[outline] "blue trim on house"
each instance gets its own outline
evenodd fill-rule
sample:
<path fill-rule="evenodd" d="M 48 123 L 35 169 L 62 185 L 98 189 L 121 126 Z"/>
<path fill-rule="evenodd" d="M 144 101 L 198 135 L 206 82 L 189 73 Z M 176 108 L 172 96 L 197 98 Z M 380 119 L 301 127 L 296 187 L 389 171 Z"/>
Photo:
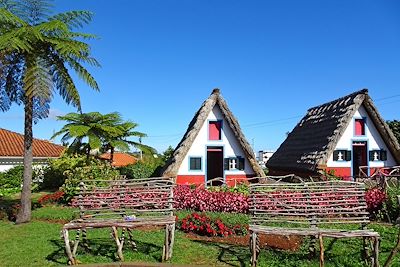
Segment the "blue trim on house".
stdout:
<path fill-rule="evenodd" d="M 199 172 L 203 172 L 203 165 L 204 167 L 203 157 L 201 156 L 188 156 L 188 172 L 194 172 L 198 173 Z M 190 169 L 190 162 L 191 158 L 200 158 L 201 165 L 201 169 L 199 170 L 194 170 Z"/>

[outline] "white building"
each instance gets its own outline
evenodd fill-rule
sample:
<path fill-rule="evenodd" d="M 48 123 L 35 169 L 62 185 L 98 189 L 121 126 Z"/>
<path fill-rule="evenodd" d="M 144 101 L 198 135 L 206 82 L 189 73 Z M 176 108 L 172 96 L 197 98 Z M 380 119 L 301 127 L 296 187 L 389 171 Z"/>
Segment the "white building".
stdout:
<path fill-rule="evenodd" d="M 310 109 L 288 136 L 268 162 L 267 166 L 272 174 L 283 174 L 294 173 L 302 176 L 315 175 L 323 171 L 334 172 L 335 175 L 345 177 L 356 177 L 360 175 L 360 171 L 367 175 L 371 175 L 380 168 L 400 165 L 400 147 L 395 137 L 385 121 L 380 115 L 368 94 L 368 90 L 365 89 Z"/>
<path fill-rule="evenodd" d="M 23 153 L 24 135 L 0 128 L 0 173 L 18 165 L 23 165 Z M 49 158 L 59 158 L 65 149 L 63 146 L 57 145 L 45 140 L 33 139 L 33 164 L 45 164 Z"/>
<path fill-rule="evenodd" d="M 173 155 L 164 168 L 163 172 L 163 176 L 177 176 L 177 184 L 203 184 L 212 179 L 217 178 L 222 178 L 229 185 L 233 185 L 237 182 L 256 176 L 262 176 L 263 172 L 258 164 L 250 145 L 245 138 L 241 130 L 238 122 L 229 109 L 225 101 L 221 95 L 219 89 L 214 89 L 212 93 L 197 112 L 191 122 L 183 138 L 174 151 Z"/>
<path fill-rule="evenodd" d="M 274 151 L 270 150 L 261 150 L 257 152 L 259 153 L 258 154 L 257 158 L 259 165 L 263 168 L 265 168 L 268 161 L 273 155 L 274 153 Z"/>

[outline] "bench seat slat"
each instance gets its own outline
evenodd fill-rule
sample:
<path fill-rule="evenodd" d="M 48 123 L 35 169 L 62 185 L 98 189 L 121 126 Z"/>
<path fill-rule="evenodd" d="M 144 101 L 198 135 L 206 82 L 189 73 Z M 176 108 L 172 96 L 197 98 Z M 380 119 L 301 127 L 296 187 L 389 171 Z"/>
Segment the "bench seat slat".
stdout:
<path fill-rule="evenodd" d="M 101 220 L 81 219 L 77 219 L 70 222 L 64 225 L 64 229 L 79 229 L 83 227 L 93 228 L 108 227 L 116 226 L 117 227 L 124 227 L 128 228 L 140 226 L 145 225 L 161 225 L 170 224 L 176 221 L 174 216 L 162 216 L 164 217 L 159 217 L 149 218 L 151 217 L 143 218 L 136 218 L 130 221 L 122 219 L 105 219 Z"/>
<path fill-rule="evenodd" d="M 271 227 L 267 227 L 256 225 L 249 225 L 249 230 L 251 231 L 263 233 L 268 234 L 276 234 L 276 233 L 288 235 L 301 235 L 305 236 L 320 235 L 328 237 L 333 237 L 337 238 L 344 237 L 379 237 L 378 233 L 371 230 L 345 230 L 313 228 L 303 229 L 305 228 L 293 228 Z"/>

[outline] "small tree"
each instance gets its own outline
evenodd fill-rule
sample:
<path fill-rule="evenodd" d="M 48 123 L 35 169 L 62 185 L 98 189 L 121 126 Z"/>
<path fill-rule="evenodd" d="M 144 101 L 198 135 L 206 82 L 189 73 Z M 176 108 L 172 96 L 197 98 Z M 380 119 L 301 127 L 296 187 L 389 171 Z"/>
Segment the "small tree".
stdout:
<path fill-rule="evenodd" d="M 58 116 L 57 119 L 67 122 L 62 128 L 51 137 L 52 138 L 62 135 L 61 141 L 67 144 L 72 138 L 72 142 L 68 146 L 68 152 L 71 153 L 86 154 L 88 158 L 92 149 L 100 149 L 106 136 L 121 134 L 121 130 L 115 125 L 121 122 L 120 117 L 118 113 L 102 114 L 98 112 L 90 112 L 88 113 L 69 113 L 63 116 Z"/>
<path fill-rule="evenodd" d="M 397 139 L 397 140 L 400 145 L 400 121 L 396 120 L 391 120 L 393 121 L 388 120 L 390 121 L 387 121 L 387 123 L 390 128 Z"/>
<path fill-rule="evenodd" d="M 129 146 L 133 146 L 145 151 L 154 152 L 155 150 L 148 146 L 141 144 L 141 138 L 146 136 L 146 134 L 134 130 L 139 124 L 130 121 L 124 122 L 120 114 L 116 112 L 105 114 L 104 115 L 98 112 L 90 112 L 88 113 L 70 113 L 64 116 L 59 116 L 57 120 L 62 120 L 67 122 L 60 131 L 56 132 L 52 137 L 53 138 L 62 134 L 62 143 L 68 143 L 72 138 L 72 141 L 68 148 L 68 152 L 84 154 L 89 158 L 91 151 L 95 149 L 106 151 L 110 150 L 111 156 L 110 160 L 112 162 L 115 149 L 123 151 L 129 151 Z M 127 139 L 131 137 L 139 137 L 139 142 L 137 142 Z"/>

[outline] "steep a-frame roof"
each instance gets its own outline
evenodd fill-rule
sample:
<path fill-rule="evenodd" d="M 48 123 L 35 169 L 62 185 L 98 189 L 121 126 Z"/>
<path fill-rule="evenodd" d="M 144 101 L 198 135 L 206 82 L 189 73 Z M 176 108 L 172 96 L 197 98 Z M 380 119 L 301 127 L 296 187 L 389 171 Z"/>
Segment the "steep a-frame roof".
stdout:
<path fill-rule="evenodd" d="M 244 136 L 237 120 L 229 109 L 227 104 L 221 95 L 219 89 L 214 89 L 208 99 L 205 100 L 190 123 L 187 130 L 179 144 L 177 146 L 172 156 L 168 161 L 163 169 L 162 174 L 164 176 L 176 176 L 180 166 L 197 136 L 201 128 L 206 121 L 209 114 L 216 105 L 219 107 L 224 117 L 242 148 L 254 172 L 258 176 L 264 176 L 264 172 L 258 164 L 251 147 Z"/>
<path fill-rule="evenodd" d="M 351 121 L 356 111 L 363 105 L 369 116 L 398 164 L 400 164 L 400 154 L 399 145 L 391 130 L 379 114 L 371 98 L 369 97 L 367 89 L 363 89 L 333 101 L 309 109 L 307 113 L 295 127 L 271 158 L 267 163 L 267 168 L 278 170 L 302 171 L 317 172 L 319 168 L 326 166 L 327 161 L 347 127 Z"/>
<path fill-rule="evenodd" d="M 21 134 L 0 128 L 0 157 L 23 157 L 24 143 L 24 136 Z M 33 157 L 45 158 L 60 157 L 65 149 L 63 146 L 54 144 L 48 141 L 33 138 Z"/>

